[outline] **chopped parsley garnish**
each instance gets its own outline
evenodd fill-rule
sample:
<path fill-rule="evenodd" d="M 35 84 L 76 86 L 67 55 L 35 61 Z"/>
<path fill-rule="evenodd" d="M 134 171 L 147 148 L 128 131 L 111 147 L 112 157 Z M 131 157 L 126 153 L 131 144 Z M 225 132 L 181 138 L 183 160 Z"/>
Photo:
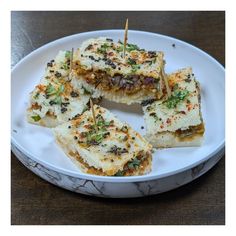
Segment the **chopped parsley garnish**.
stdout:
<path fill-rule="evenodd" d="M 46 96 L 49 96 L 47 97 L 54 95 L 55 95 L 55 98 L 52 100 L 51 100 L 49 104 L 51 105 L 56 104 L 61 104 L 62 100 L 60 96 L 61 94 L 62 92 L 63 94 L 64 89 L 64 85 L 60 85 L 58 89 L 56 90 L 54 86 L 50 83 L 46 88 Z"/>
<path fill-rule="evenodd" d="M 176 108 L 177 104 L 185 99 L 189 93 L 189 91 L 187 90 L 175 90 L 169 99 L 164 102 L 166 106 L 170 109 L 172 108 Z"/>
<path fill-rule="evenodd" d="M 69 69 L 69 65 L 67 63 L 63 63 L 62 65 L 62 69 L 67 70 Z"/>
<path fill-rule="evenodd" d="M 123 45 L 120 46 L 115 49 L 118 53 L 123 51 L 124 49 Z"/>
<path fill-rule="evenodd" d="M 135 50 L 139 51 L 140 49 L 137 45 L 133 44 L 127 44 L 126 49 L 126 50 L 130 52 L 131 51 Z"/>
<path fill-rule="evenodd" d="M 135 157 L 132 161 L 128 162 L 128 168 L 130 169 L 134 169 L 138 168 L 141 162 L 141 160 L 140 160 Z"/>
<path fill-rule="evenodd" d="M 124 175 L 124 171 L 119 170 L 114 176 L 123 176 Z"/>
<path fill-rule="evenodd" d="M 58 89 L 56 90 L 54 86 L 50 83 L 51 84 L 47 85 L 46 90 L 46 95 L 49 96 L 54 95 L 59 96 L 64 90 L 64 85 L 60 85 Z"/>
<path fill-rule="evenodd" d="M 131 65 L 132 71 L 133 73 L 137 71 L 139 68 L 140 70 L 140 65 L 137 65 L 135 60 L 130 58 L 128 58 L 127 61 L 128 64 Z"/>
<path fill-rule="evenodd" d="M 128 58 L 127 61 L 128 64 L 131 65 L 136 65 L 136 61 L 134 59 Z"/>
<path fill-rule="evenodd" d="M 91 125 L 90 128 L 90 130 L 86 132 L 82 132 L 81 134 L 83 138 L 86 138 L 86 143 L 89 145 L 99 145 L 110 133 L 107 129 L 112 123 L 113 125 L 113 121 L 107 122 L 109 121 L 105 121 L 103 117 L 101 115 L 97 115 L 96 120 L 97 118 L 97 124 L 96 122 L 97 128 L 98 130 L 96 131 L 95 125 Z"/>
<path fill-rule="evenodd" d="M 66 59 L 70 59 L 71 55 L 71 51 L 66 51 L 65 55 Z"/>
<path fill-rule="evenodd" d="M 34 99 L 38 99 L 39 95 L 41 94 L 37 92 L 33 97 Z"/>
<path fill-rule="evenodd" d="M 46 91 L 46 95 L 49 96 L 54 95 L 56 93 L 56 89 L 54 87 L 50 82 L 48 86 L 47 84 Z"/>
<path fill-rule="evenodd" d="M 141 51 L 139 47 L 137 45 L 133 44 L 129 44 L 127 43 L 126 47 L 126 51 L 130 52 L 135 50 L 140 51 Z M 122 43 L 119 39 L 119 42 L 122 46 L 120 46 L 120 49 L 122 47 L 122 51 L 123 49 L 123 41 Z"/>
<path fill-rule="evenodd" d="M 106 53 L 107 49 L 110 47 L 109 44 L 105 43 L 103 44 L 102 44 L 100 48 L 97 49 L 97 52 L 102 54 Z"/>
<path fill-rule="evenodd" d="M 62 102 L 62 100 L 60 96 L 57 96 L 57 97 L 49 102 L 50 105 L 57 104 L 59 104 L 59 106 Z"/>
<path fill-rule="evenodd" d="M 59 96 L 62 92 L 63 94 L 64 89 L 64 85 L 60 85 L 57 91 L 56 95 Z"/>
<path fill-rule="evenodd" d="M 36 116 L 31 116 L 32 119 L 36 122 L 40 120 L 42 118 L 38 115 L 34 115 Z"/>
<path fill-rule="evenodd" d="M 139 68 L 140 70 L 140 65 L 132 65 L 131 68 L 132 66 L 132 71 L 133 73 L 137 71 Z"/>
<path fill-rule="evenodd" d="M 83 91 L 85 95 L 90 95 L 92 93 L 84 87 L 82 86 Z"/>

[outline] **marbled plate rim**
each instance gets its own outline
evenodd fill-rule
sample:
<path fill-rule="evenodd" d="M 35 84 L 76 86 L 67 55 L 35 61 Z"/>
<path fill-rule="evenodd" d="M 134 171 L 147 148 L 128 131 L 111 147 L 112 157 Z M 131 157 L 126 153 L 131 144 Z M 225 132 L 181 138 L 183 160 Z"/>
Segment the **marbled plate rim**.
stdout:
<path fill-rule="evenodd" d="M 157 179 L 145 181 L 127 182 L 115 182 L 117 183 L 102 181 L 97 181 L 74 177 L 52 170 L 51 170 L 37 162 L 34 161 L 24 153 L 19 150 L 12 144 L 12 150 L 15 155 L 20 162 L 31 171 L 38 176 L 43 179 L 52 184 L 67 190 L 74 192 L 91 196 L 106 198 L 130 198 L 143 197 L 163 193 L 180 187 L 196 179 L 201 176 L 207 172 L 217 164 L 223 156 L 225 151 L 223 147 L 217 154 L 214 155 L 214 156 L 192 168 L 186 170 L 177 174 Z M 127 191 L 123 191 L 125 187 Z"/>

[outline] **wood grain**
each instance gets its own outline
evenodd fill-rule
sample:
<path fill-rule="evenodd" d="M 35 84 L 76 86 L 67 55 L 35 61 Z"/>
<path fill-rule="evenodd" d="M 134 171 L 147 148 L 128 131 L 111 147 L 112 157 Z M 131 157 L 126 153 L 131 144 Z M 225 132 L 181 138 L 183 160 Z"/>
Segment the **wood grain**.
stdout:
<path fill-rule="evenodd" d="M 85 196 L 64 190 L 52 185 L 36 176 L 22 165 L 12 153 L 11 164 L 11 223 L 15 225 L 56 224 L 77 224 L 81 225 L 94 224 L 110 224 L 114 225 L 123 224 L 134 225 L 139 224 L 144 225 L 155 224 L 211 224 L 225 224 L 225 165 L 224 158 L 211 170 L 203 176 L 189 184 L 173 191 L 154 196 L 136 199 L 102 199 Z M 32 51 L 48 42 L 71 34 L 101 29 L 107 29 L 122 28 L 126 18 L 129 18 L 129 29 L 134 29 L 155 32 L 175 37 L 188 42 L 202 49 L 217 59 L 223 66 L 225 62 L 225 12 L 149 12 L 12 12 L 12 29 L 11 33 L 12 45 L 12 66 Z"/>

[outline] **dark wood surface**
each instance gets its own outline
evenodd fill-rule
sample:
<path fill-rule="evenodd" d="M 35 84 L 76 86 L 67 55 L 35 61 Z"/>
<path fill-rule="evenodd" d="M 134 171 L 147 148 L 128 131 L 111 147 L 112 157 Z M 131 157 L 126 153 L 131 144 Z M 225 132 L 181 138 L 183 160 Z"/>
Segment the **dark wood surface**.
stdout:
<path fill-rule="evenodd" d="M 35 175 L 23 166 L 12 153 L 11 164 L 11 224 L 120 224 L 225 224 L 225 160 L 224 156 L 217 165 L 202 177 L 178 189 L 158 195 L 139 199 L 103 199 L 85 196 L 64 190 L 50 184 Z M 123 28 L 126 17 L 129 17 L 129 28 L 160 33 L 178 38 L 188 42 L 202 49 L 217 59 L 224 66 L 225 56 L 225 12 L 12 12 L 12 52 L 12 67 L 25 56 L 35 49 L 53 40 L 76 33 L 101 29 Z"/>

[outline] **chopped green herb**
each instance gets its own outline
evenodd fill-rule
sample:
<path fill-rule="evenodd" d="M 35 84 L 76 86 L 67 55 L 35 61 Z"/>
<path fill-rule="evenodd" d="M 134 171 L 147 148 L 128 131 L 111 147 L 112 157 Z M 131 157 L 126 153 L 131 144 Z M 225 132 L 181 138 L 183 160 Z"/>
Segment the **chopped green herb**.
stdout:
<path fill-rule="evenodd" d="M 62 102 L 62 100 L 60 96 L 62 92 L 63 94 L 64 89 L 64 85 L 60 85 L 57 91 L 51 83 L 46 87 L 46 95 L 49 96 L 55 95 L 55 98 L 49 102 L 50 105 L 57 104 L 61 104 Z"/>
<path fill-rule="evenodd" d="M 117 47 L 115 50 L 118 52 L 123 52 L 124 48 L 122 44 L 121 46 Z"/>
<path fill-rule="evenodd" d="M 138 168 L 141 162 L 141 160 L 140 160 L 135 157 L 132 161 L 128 162 L 128 168 L 130 169 L 134 169 Z"/>
<path fill-rule="evenodd" d="M 63 63 L 62 65 L 62 69 L 67 70 L 69 69 L 69 65 L 67 63 Z"/>
<path fill-rule="evenodd" d="M 63 93 L 64 89 L 64 85 L 60 85 L 56 93 L 57 97 L 58 96 L 62 93 Z"/>
<path fill-rule="evenodd" d="M 105 137 L 110 134 L 110 132 L 106 130 L 108 126 L 113 123 L 112 121 L 108 122 L 104 120 L 104 119 L 101 115 L 97 115 L 96 120 L 97 118 L 97 124 L 96 122 L 97 128 L 98 129 L 96 132 L 95 125 L 91 125 L 90 130 L 86 132 L 82 132 L 82 135 L 85 139 L 86 137 L 86 143 L 90 145 L 97 145 L 101 143 Z"/>
<path fill-rule="evenodd" d="M 131 65 L 136 65 L 136 61 L 134 59 L 128 58 L 127 61 L 128 64 Z"/>
<path fill-rule="evenodd" d="M 36 116 L 31 116 L 32 119 L 36 122 L 37 122 L 42 118 L 38 115 L 34 115 Z"/>
<path fill-rule="evenodd" d="M 173 90 L 177 90 L 179 87 L 177 82 L 173 87 Z"/>
<path fill-rule="evenodd" d="M 132 73 L 135 73 L 139 68 L 140 70 L 140 65 L 133 65 L 131 66 L 132 68 Z"/>
<path fill-rule="evenodd" d="M 181 101 L 185 99 L 189 93 L 189 91 L 187 90 L 178 90 L 174 91 L 170 98 L 166 101 L 164 102 L 169 109 L 174 108 L 176 108 L 177 104 Z"/>
<path fill-rule="evenodd" d="M 131 51 L 138 50 L 136 51 L 141 51 L 139 47 L 137 45 L 133 44 L 129 44 L 127 43 L 126 47 L 126 51 L 130 52 Z M 119 42 L 122 46 L 123 48 L 123 41 L 122 43 L 119 39 Z"/>
<path fill-rule="evenodd" d="M 97 49 L 97 52 L 102 54 L 106 53 L 107 49 L 110 47 L 107 43 L 103 43 L 105 44 L 102 44 L 100 48 Z"/>
<path fill-rule="evenodd" d="M 34 99 L 38 99 L 38 98 L 40 94 L 41 93 L 36 93 L 33 97 Z"/>
<path fill-rule="evenodd" d="M 56 90 L 52 84 L 50 83 L 49 83 L 46 88 L 46 95 L 49 96 L 56 94 Z"/>
<path fill-rule="evenodd" d="M 65 55 L 66 59 L 70 59 L 71 55 L 71 51 L 66 51 Z"/>
<path fill-rule="evenodd" d="M 140 49 L 137 45 L 133 44 L 127 44 L 126 50 L 130 52 L 131 51 L 135 50 L 139 51 Z"/>
<path fill-rule="evenodd" d="M 124 175 L 124 171 L 119 170 L 114 176 L 123 176 Z"/>
<path fill-rule="evenodd" d="M 83 113 L 88 110 L 88 106 L 86 104 L 82 112 Z"/>
<path fill-rule="evenodd" d="M 56 104 L 60 105 L 62 102 L 62 100 L 60 96 L 57 96 L 56 98 L 50 101 L 50 103 L 51 105 Z"/>
<path fill-rule="evenodd" d="M 92 93 L 84 87 L 82 85 L 83 93 L 86 95 L 90 95 Z"/>

